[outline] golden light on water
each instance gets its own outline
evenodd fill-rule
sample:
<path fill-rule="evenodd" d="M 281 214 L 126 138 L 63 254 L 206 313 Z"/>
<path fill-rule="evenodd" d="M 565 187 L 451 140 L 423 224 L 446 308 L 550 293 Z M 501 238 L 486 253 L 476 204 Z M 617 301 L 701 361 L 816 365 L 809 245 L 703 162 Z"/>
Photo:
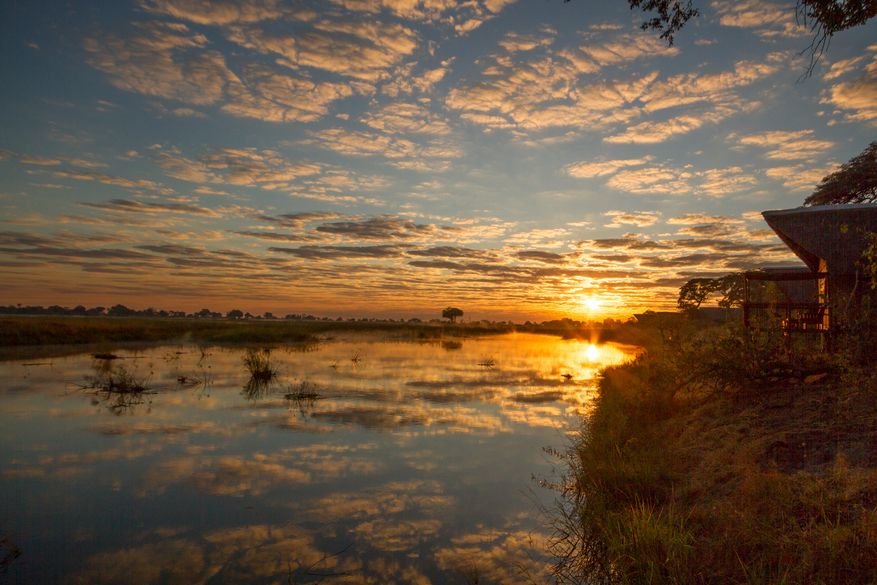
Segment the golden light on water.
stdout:
<path fill-rule="evenodd" d="M 592 362 L 597 360 L 599 355 L 599 351 L 597 347 L 592 343 L 587 350 L 587 354 L 588 360 Z"/>

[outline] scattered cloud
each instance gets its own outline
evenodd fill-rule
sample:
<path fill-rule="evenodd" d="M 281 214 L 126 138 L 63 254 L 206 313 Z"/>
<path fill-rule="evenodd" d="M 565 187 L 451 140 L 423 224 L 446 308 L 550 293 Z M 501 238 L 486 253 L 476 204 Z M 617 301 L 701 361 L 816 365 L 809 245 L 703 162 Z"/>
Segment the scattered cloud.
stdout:
<path fill-rule="evenodd" d="M 645 227 L 657 223 L 660 212 L 636 212 L 610 211 L 603 214 L 612 218 L 612 222 L 606 226 L 616 228 L 625 225 L 634 225 L 638 227 Z"/>
<path fill-rule="evenodd" d="M 834 142 L 813 139 L 813 129 L 792 132 L 776 131 L 763 132 L 738 138 L 738 144 L 749 146 L 757 146 L 768 149 L 765 155 L 768 159 L 787 160 L 805 159 L 813 161 L 824 154 L 828 150 L 834 146 Z"/>
<path fill-rule="evenodd" d="M 841 110 L 852 110 L 845 113 L 844 122 L 865 122 L 872 126 L 877 125 L 877 56 L 865 68 L 863 74 L 850 80 L 835 84 L 828 91 L 830 97 L 824 98 L 823 103 L 829 103 Z"/>

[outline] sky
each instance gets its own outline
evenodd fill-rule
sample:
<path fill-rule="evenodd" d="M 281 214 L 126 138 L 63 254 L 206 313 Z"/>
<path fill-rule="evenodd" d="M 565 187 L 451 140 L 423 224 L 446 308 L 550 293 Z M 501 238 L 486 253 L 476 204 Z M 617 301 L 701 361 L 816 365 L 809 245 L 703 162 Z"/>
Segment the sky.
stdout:
<path fill-rule="evenodd" d="M 620 319 L 645 309 L 672 310 L 681 285 L 691 278 L 798 262 L 762 220 L 760 211 L 798 207 L 821 179 L 877 140 L 877 26 L 874 22 L 837 34 L 809 77 L 804 78 L 812 35 L 794 21 L 794 2 L 695 0 L 702 14 L 676 34 L 674 45 L 638 28 L 645 15 L 621 0 L 300 0 L 151 0 L 62 2 L 6 0 L 0 12 L 0 304 L 111 306 L 118 303 L 135 308 L 312 314 L 318 317 L 438 318 L 446 306 L 460 307 L 466 320 Z"/>

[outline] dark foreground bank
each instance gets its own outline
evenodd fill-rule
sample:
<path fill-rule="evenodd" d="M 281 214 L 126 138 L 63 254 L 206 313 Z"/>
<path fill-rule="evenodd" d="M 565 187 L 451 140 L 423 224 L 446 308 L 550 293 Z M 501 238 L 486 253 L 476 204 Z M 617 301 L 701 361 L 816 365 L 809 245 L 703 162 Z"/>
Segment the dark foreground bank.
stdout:
<path fill-rule="evenodd" d="M 568 462 L 563 497 L 552 514 L 555 524 L 554 552 L 561 558 L 556 570 L 560 579 L 593 583 L 683 583 L 700 584 L 755 583 L 877 583 L 877 367 L 870 358 L 873 336 L 854 334 L 838 340 L 830 353 L 811 342 L 788 348 L 781 339 L 730 327 L 708 331 L 677 330 L 629 364 L 605 370 L 594 412 L 564 459 Z"/>

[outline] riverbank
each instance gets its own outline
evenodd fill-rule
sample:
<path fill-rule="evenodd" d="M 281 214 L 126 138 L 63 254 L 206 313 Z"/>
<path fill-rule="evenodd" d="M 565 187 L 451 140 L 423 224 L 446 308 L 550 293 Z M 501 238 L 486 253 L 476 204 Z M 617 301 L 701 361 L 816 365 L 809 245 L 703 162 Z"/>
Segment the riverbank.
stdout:
<path fill-rule="evenodd" d="M 624 326 L 614 329 L 594 329 L 566 326 L 516 325 L 505 323 L 424 323 L 333 321 L 201 319 L 128 317 L 2 316 L 0 320 L 0 348 L 70 345 L 103 345 L 184 341 L 203 344 L 240 344 L 313 343 L 341 333 L 378 335 L 383 337 L 416 340 L 475 337 L 508 333 L 516 331 L 583 339 L 594 343 L 611 341 L 638 346 L 644 339 L 636 327 Z"/>
<path fill-rule="evenodd" d="M 568 453 L 569 470 L 561 506 L 555 512 L 555 553 L 559 554 L 558 574 L 595 583 L 875 583 L 877 572 L 877 367 L 852 347 L 825 354 L 812 347 L 798 347 L 787 353 L 781 342 L 732 329 L 714 329 L 710 331 L 675 331 L 668 341 L 652 346 L 631 364 L 606 369 L 593 414 Z"/>

